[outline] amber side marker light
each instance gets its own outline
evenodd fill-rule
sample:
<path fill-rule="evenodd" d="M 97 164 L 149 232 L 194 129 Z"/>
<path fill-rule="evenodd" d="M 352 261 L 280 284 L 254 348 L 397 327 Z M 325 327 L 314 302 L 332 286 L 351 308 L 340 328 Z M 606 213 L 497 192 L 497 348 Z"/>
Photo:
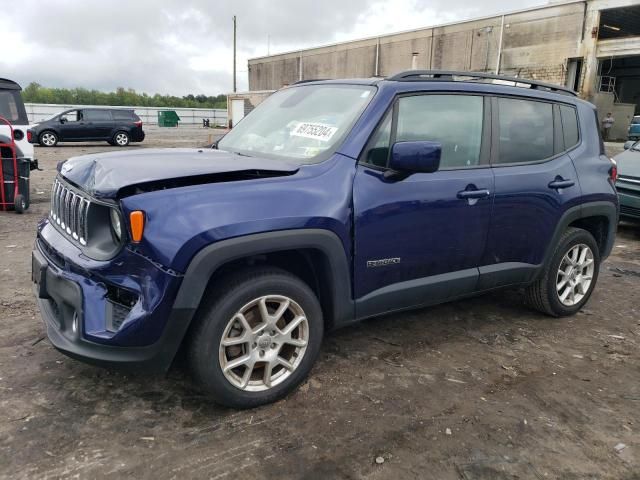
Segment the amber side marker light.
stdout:
<path fill-rule="evenodd" d="M 133 243 L 138 243 L 142 240 L 144 229 L 144 223 L 145 221 L 144 212 L 140 211 L 134 211 L 130 213 L 130 227 L 132 239 Z"/>

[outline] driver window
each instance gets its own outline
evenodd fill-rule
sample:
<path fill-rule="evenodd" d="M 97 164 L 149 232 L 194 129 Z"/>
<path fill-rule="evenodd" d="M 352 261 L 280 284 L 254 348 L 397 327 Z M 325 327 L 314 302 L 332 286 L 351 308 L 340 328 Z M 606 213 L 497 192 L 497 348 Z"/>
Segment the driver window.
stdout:
<path fill-rule="evenodd" d="M 480 160 L 483 120 L 483 97 L 467 95 L 447 95 L 432 94 L 403 97 L 399 99 L 396 141 L 433 141 L 442 143 L 441 169 L 478 166 Z"/>
<path fill-rule="evenodd" d="M 81 116 L 80 117 L 80 112 L 76 110 L 77 111 L 73 111 L 67 112 L 65 113 L 60 116 L 60 120 L 66 123 L 67 122 L 76 122 L 80 120 Z"/>

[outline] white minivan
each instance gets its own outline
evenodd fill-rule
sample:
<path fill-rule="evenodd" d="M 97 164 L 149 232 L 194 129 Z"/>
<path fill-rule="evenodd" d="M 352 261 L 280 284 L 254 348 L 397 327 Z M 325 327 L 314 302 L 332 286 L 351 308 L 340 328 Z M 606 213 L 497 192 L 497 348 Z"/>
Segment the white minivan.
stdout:
<path fill-rule="evenodd" d="M 14 130 L 14 138 L 17 148 L 17 156 L 29 159 L 35 168 L 34 155 L 34 146 L 28 142 L 27 133 L 29 127 L 29 123 L 26 111 L 21 95 L 21 87 L 15 82 L 11 80 L 0 78 L 0 115 L 10 122 Z M 4 122 L 0 121 L 0 143 L 6 143 L 10 142 L 10 129 Z"/>

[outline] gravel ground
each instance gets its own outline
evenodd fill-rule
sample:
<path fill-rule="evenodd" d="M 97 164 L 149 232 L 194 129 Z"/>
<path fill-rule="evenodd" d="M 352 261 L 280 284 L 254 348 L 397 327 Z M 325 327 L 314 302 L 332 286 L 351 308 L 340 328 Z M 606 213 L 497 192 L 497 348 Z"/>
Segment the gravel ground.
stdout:
<path fill-rule="evenodd" d="M 379 318 L 328 334 L 312 376 L 298 391 L 278 403 L 250 411 L 232 411 L 213 404 L 192 386 L 183 368 L 177 365 L 165 378 L 124 375 L 70 360 L 52 348 L 45 337 L 30 285 L 30 253 L 37 221 L 45 215 L 56 162 L 74 155 L 114 149 L 106 144 L 67 145 L 51 149 L 35 149 L 44 171 L 32 172 L 32 205 L 26 214 L 0 213 L 0 478 L 296 478 L 545 479 L 640 479 L 640 227 L 621 225 L 613 254 L 602 267 L 600 281 L 588 306 L 573 318 L 552 319 L 523 308 L 519 291 L 506 291 L 418 311 Z M 206 145 L 211 131 L 193 128 L 149 129 L 146 142 L 133 148 Z"/>

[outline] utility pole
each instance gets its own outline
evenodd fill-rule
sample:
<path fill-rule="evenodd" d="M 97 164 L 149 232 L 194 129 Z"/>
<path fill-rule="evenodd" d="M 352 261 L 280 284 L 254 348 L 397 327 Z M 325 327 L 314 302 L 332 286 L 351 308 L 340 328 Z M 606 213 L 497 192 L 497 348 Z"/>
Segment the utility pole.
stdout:
<path fill-rule="evenodd" d="M 234 14 L 233 19 L 233 90 L 234 94 L 237 90 L 236 75 L 236 48 L 237 26 L 236 17 Z"/>

